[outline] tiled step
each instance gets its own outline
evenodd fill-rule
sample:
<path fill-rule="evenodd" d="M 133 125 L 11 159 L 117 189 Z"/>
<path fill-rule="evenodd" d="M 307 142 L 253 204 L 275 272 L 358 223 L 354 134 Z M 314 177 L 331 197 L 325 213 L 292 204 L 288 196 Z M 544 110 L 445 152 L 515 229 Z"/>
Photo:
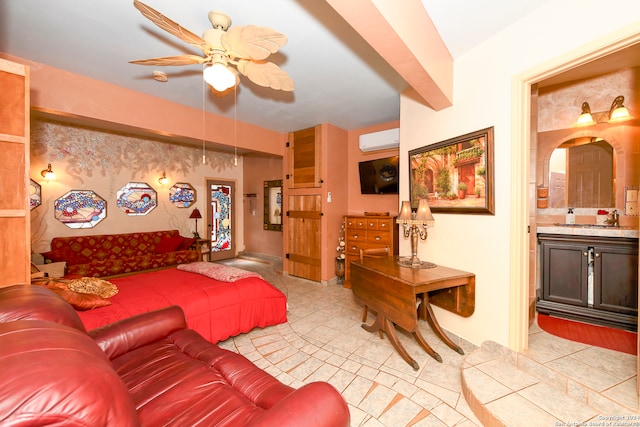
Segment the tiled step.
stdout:
<path fill-rule="evenodd" d="M 635 387 L 635 376 L 629 372 L 629 358 L 617 352 L 608 353 L 609 358 L 619 356 L 627 366 L 626 372 L 610 375 L 605 371 L 594 368 L 582 370 L 579 359 L 566 356 L 590 351 L 593 347 L 564 340 L 558 345 L 566 347 L 565 354 L 553 353 L 544 342 L 545 336 L 540 335 L 525 353 L 514 352 L 499 344 L 488 341 L 464 359 L 462 371 L 462 391 L 470 407 L 484 426 L 498 426 L 563 425 L 593 421 L 602 421 L 602 415 L 627 415 L 636 414 L 638 410 L 637 396 L 634 391 L 625 390 L 631 386 Z M 589 374 L 580 379 L 580 370 Z M 546 351 L 555 356 L 540 356 Z M 593 357 L 598 357 L 598 352 L 604 349 L 596 349 Z M 551 337 L 554 343 L 559 342 L 557 338 Z"/>

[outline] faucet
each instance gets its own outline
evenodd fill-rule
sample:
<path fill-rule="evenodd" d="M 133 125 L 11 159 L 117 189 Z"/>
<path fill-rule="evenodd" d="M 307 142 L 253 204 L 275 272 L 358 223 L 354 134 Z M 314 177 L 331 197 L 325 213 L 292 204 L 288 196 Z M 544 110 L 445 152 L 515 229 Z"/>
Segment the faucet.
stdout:
<path fill-rule="evenodd" d="M 618 211 L 614 209 L 612 213 L 609 215 L 608 219 L 604 221 L 604 223 L 613 227 L 619 227 L 619 216 Z"/>

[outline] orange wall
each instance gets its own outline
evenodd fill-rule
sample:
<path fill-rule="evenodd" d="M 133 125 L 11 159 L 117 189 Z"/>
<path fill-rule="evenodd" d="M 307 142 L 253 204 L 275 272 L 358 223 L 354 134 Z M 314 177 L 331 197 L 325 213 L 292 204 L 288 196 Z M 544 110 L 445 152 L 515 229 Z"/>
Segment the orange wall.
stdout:
<path fill-rule="evenodd" d="M 203 139 L 203 111 L 134 91 L 0 52 L 0 57 L 29 66 L 31 70 L 31 107 L 54 115 L 77 118 L 81 124 L 99 126 L 108 129 L 126 131 L 137 129 L 153 134 L 199 141 Z M 237 138 L 235 137 L 234 120 L 212 114 L 207 112 L 204 132 L 206 141 L 249 149 L 282 156 L 284 147 L 285 134 L 280 133 L 241 122 L 237 122 Z M 259 147 L 254 141 L 260 141 Z"/>
<path fill-rule="evenodd" d="M 399 121 L 391 122 L 354 130 L 348 132 L 348 163 L 347 167 L 348 203 L 348 214 L 353 215 L 361 215 L 365 212 L 389 212 L 392 216 L 398 212 L 400 203 L 398 195 L 362 195 L 360 191 L 360 185 L 358 165 L 359 161 L 373 160 L 386 157 L 394 156 L 399 154 L 399 149 L 393 149 L 376 151 L 365 153 L 359 149 L 359 136 L 363 134 L 385 130 L 399 127 Z M 401 162 L 400 167 L 400 177 L 408 176 L 402 172 L 404 166 Z M 401 186 L 405 184 L 401 182 Z"/>
<path fill-rule="evenodd" d="M 270 157 L 244 156 L 244 181 L 243 196 L 245 251 L 277 257 L 283 257 L 283 231 L 263 230 L 264 200 L 264 181 L 275 180 L 282 180 L 282 158 Z M 248 196 L 254 193 L 255 197 Z"/>

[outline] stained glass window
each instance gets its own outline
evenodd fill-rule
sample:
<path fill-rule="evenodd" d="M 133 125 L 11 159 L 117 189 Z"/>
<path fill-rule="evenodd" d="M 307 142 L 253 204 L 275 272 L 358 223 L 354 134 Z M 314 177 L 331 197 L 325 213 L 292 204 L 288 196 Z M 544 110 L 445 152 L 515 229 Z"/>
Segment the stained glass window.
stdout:
<path fill-rule="evenodd" d="M 117 192 L 117 206 L 131 216 L 141 216 L 146 215 L 157 206 L 157 195 L 155 190 L 147 183 L 135 182 L 129 182 Z"/>
<path fill-rule="evenodd" d="M 107 202 L 91 190 L 71 190 L 54 202 L 54 218 L 71 228 L 92 228 L 106 217 Z"/>
<path fill-rule="evenodd" d="M 194 188 L 188 183 L 181 183 L 177 182 L 170 188 L 169 193 L 169 201 L 174 205 L 179 208 L 186 208 L 192 205 L 196 200 L 196 192 Z"/>

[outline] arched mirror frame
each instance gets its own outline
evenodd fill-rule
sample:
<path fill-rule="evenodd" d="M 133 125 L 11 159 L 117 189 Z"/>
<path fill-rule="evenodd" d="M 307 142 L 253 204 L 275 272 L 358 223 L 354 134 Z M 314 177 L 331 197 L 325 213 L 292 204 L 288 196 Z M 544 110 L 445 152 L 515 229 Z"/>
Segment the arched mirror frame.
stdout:
<path fill-rule="evenodd" d="M 624 158 L 625 154 L 624 139 L 627 135 L 620 127 L 608 125 L 608 129 L 597 129 L 607 125 L 603 125 L 580 130 L 572 130 L 569 132 L 550 132 L 545 136 L 538 134 L 539 144 L 537 149 L 542 150 L 537 157 L 539 160 L 536 182 L 536 186 L 548 188 L 549 184 L 549 169 L 550 159 L 553 151 L 567 141 L 579 138 L 601 138 L 608 142 L 614 149 L 614 193 L 615 207 L 619 208 L 624 205 L 624 192 L 622 186 L 624 186 Z M 539 209 L 543 212 L 551 214 L 562 214 L 566 213 L 566 207 L 553 209 Z"/>
<path fill-rule="evenodd" d="M 571 139 L 563 142 L 551 152 L 549 161 L 548 208 L 598 208 L 607 209 L 615 207 L 616 187 L 616 157 L 615 148 L 605 140 L 597 137 Z M 573 181 L 573 186 L 580 185 L 584 181 L 575 174 L 581 172 L 573 170 L 571 166 L 572 162 L 583 171 L 598 171 L 599 173 L 588 173 L 586 177 L 596 181 L 586 183 L 587 187 L 593 190 L 590 195 L 582 196 L 586 193 L 570 186 Z M 574 159 L 581 159 L 585 153 L 584 162 L 576 163 Z M 600 159 L 588 164 L 590 158 Z M 554 167 L 555 163 L 556 179 L 554 183 Z M 601 192 L 596 190 L 601 188 Z"/>

